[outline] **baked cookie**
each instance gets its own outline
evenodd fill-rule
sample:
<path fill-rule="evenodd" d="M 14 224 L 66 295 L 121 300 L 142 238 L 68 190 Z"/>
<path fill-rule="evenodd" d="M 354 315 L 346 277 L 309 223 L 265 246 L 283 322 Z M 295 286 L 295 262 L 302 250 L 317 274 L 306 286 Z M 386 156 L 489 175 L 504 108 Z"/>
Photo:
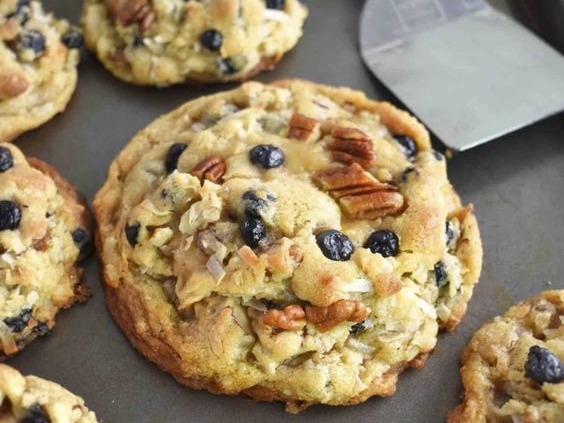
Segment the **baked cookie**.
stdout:
<path fill-rule="evenodd" d="M 465 388 L 464 402 L 448 414 L 448 422 L 493 422 L 560 423 L 564 422 L 564 290 L 543 292 L 537 296 L 513 306 L 503 315 L 484 325 L 474 336 L 462 355 L 462 381 Z"/>
<path fill-rule="evenodd" d="M 242 392 L 257 400 L 282 400 L 293 413 L 315 403 L 338 405 L 359 403 L 374 395 L 392 395 L 400 372 L 410 366 L 419 367 L 434 347 L 439 327 L 453 329 L 460 321 L 480 272 L 482 252 L 477 225 L 471 207 L 464 207 L 447 180 L 445 158 L 431 149 L 428 132 L 415 118 L 389 104 L 370 101 L 360 92 L 289 80 L 269 86 L 249 82 L 238 89 L 190 102 L 148 126 L 127 145 L 110 167 L 108 180 L 95 199 L 94 208 L 99 227 L 98 240 L 109 309 L 130 340 L 141 352 L 185 385 L 230 394 Z"/>
<path fill-rule="evenodd" d="M 0 423 L 48 423 L 97 423 L 96 415 L 86 407 L 83 399 L 71 393 L 56 383 L 33 376 L 24 376 L 12 367 L 0 364 Z"/>
<path fill-rule="evenodd" d="M 0 0 L 0 142 L 8 142 L 24 132 L 39 126 L 64 110 L 76 86 L 77 78 L 77 66 L 80 57 L 79 48 L 83 42 L 79 31 L 71 27 L 66 20 L 57 20 L 50 14 L 45 13 L 40 2 L 35 0 Z"/>
<path fill-rule="evenodd" d="M 204 2 L 196 0 L 85 0 L 82 20 L 87 47 L 95 53 L 106 68 L 117 77 L 129 83 L 162 86 L 186 82 L 222 82 L 247 79 L 265 69 L 271 70 L 288 50 L 293 48 L 302 34 L 302 27 L 308 11 L 298 0 L 208 0 Z"/>
<path fill-rule="evenodd" d="M 85 289 L 80 283 L 82 270 L 77 263 L 88 251 L 91 230 L 89 216 L 85 203 L 74 187 L 67 182 L 52 168 L 39 160 L 25 157 L 17 148 L 10 144 L 2 144 L 0 148 L 0 358 L 14 354 L 37 336 L 47 334 L 55 323 L 55 316 L 58 311 L 84 299 Z"/>

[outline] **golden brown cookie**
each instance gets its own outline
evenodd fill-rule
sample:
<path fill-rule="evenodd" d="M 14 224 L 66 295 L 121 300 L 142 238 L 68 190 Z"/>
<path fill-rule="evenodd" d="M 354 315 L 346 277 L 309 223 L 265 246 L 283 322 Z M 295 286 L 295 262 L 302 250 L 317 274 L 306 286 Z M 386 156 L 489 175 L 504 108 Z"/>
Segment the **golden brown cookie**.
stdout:
<path fill-rule="evenodd" d="M 0 142 L 9 142 L 22 133 L 41 125 L 58 113 L 64 110 L 75 89 L 77 80 L 77 66 L 80 57 L 79 48 L 83 42 L 79 32 L 71 27 L 65 20 L 57 20 L 50 14 L 45 13 L 40 2 L 36 0 L 1 0 L 0 5 Z"/>
<path fill-rule="evenodd" d="M 165 86 L 185 82 L 222 82 L 247 79 L 265 69 L 272 70 L 284 54 L 295 46 L 302 34 L 302 27 L 308 11 L 298 0 L 209 0 L 204 2 L 196 0 L 85 0 L 82 19 L 87 47 L 95 53 L 106 68 L 120 79 L 134 84 Z"/>
<path fill-rule="evenodd" d="M 463 422 L 493 422 L 560 423 L 564 421 L 564 290 L 547 291 L 512 307 L 503 315 L 484 325 L 474 336 L 462 354 L 462 381 L 465 389 L 464 403 L 449 413 L 448 421 L 452 423 Z"/>
<path fill-rule="evenodd" d="M 399 373 L 409 366 L 420 367 L 435 345 L 439 326 L 451 330 L 460 322 L 480 273 L 482 253 L 477 224 L 471 206 L 463 207 L 447 179 L 445 158 L 431 149 L 428 132 L 415 118 L 389 104 L 370 101 L 360 92 L 299 81 L 285 81 L 269 86 L 249 82 L 238 89 L 189 102 L 146 127 L 125 148 L 111 165 L 107 182 L 94 199 L 94 209 L 99 226 L 97 242 L 102 262 L 108 308 L 136 348 L 182 383 L 195 388 L 230 394 L 242 392 L 258 400 L 282 400 L 293 413 L 315 403 L 335 405 L 356 404 L 374 395 L 393 395 Z"/>
<path fill-rule="evenodd" d="M 0 364 L 0 423 L 41 423 L 45 422 L 58 423 L 97 423 L 96 415 L 84 405 L 84 400 L 68 391 L 56 383 L 33 376 L 23 376 L 15 368 Z"/>
<path fill-rule="evenodd" d="M 85 289 L 80 283 L 82 271 L 77 262 L 88 253 L 91 234 L 91 222 L 84 200 L 73 186 L 65 180 L 51 167 L 37 159 L 27 158 L 12 144 L 1 144 L 0 150 L 0 357 L 5 357 L 15 353 L 38 336 L 47 334 L 55 324 L 55 316 L 58 311 L 84 299 Z"/>

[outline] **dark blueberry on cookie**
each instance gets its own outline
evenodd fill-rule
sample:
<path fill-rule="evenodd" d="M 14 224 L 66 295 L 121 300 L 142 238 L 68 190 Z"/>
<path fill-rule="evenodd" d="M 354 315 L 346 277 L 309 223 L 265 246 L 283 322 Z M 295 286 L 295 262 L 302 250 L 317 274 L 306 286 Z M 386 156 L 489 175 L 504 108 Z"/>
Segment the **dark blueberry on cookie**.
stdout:
<path fill-rule="evenodd" d="M 283 165 L 285 161 L 285 157 L 283 151 L 279 148 L 272 145 L 257 145 L 250 150 L 250 159 L 253 164 L 259 167 L 266 169 L 276 168 Z"/>
<path fill-rule="evenodd" d="M 350 239 L 344 234 L 336 230 L 326 230 L 316 234 L 316 240 L 318 245 L 324 256 L 331 260 L 338 261 L 344 261 L 349 260 L 354 251 L 354 247 Z"/>
<path fill-rule="evenodd" d="M 445 231 L 446 237 L 446 245 L 449 246 L 452 241 L 454 237 L 454 229 L 453 224 L 449 221 L 447 219 L 446 223 L 446 227 Z"/>
<path fill-rule="evenodd" d="M 66 33 L 61 36 L 61 41 L 67 48 L 72 49 L 77 49 L 83 46 L 83 38 L 81 33 L 77 30 L 71 29 Z"/>
<path fill-rule="evenodd" d="M 213 51 L 217 51 L 221 48 L 223 40 L 223 35 L 218 31 L 214 29 L 209 29 L 205 31 L 200 35 L 200 40 L 201 44 L 209 50 Z"/>
<path fill-rule="evenodd" d="M 269 9 L 284 10 L 285 6 L 285 0 L 266 0 L 266 7 Z"/>
<path fill-rule="evenodd" d="M 18 0 L 16 7 L 16 11 L 19 13 L 24 7 L 29 7 L 31 2 L 31 0 Z"/>
<path fill-rule="evenodd" d="M 442 262 L 437 262 L 434 266 L 435 277 L 436 285 L 440 288 L 447 284 L 448 280 L 448 279 L 444 263 Z"/>
<path fill-rule="evenodd" d="M 413 139 L 407 136 L 403 135 L 398 135 L 394 136 L 394 138 L 401 146 L 403 149 L 406 155 L 409 159 L 413 159 L 417 153 L 417 148 L 416 144 Z"/>
<path fill-rule="evenodd" d="M 127 224 L 125 228 L 125 232 L 126 238 L 131 247 L 135 247 L 138 241 L 138 238 L 141 226 L 140 223 L 137 222 L 133 224 Z"/>
<path fill-rule="evenodd" d="M 0 231 L 7 230 L 14 230 L 18 228 L 22 217 L 20 208 L 17 204 L 12 201 L 6 200 L 2 200 L 0 203 Z"/>
<path fill-rule="evenodd" d="M 132 45 L 134 46 L 132 47 L 141 47 L 145 46 L 145 43 L 142 37 L 136 35 L 133 39 Z"/>
<path fill-rule="evenodd" d="M 74 230 L 71 234 L 74 243 L 79 249 L 79 261 L 83 258 L 88 251 L 90 244 L 90 238 L 88 232 L 81 228 L 79 228 Z"/>
<path fill-rule="evenodd" d="M 378 253 L 385 257 L 396 256 L 399 250 L 399 240 L 397 236 L 394 232 L 387 230 L 380 230 L 372 233 L 369 237 L 365 245 L 365 248 L 369 248 L 372 253 Z"/>
<path fill-rule="evenodd" d="M 356 335 L 364 331 L 366 328 L 364 325 L 364 321 L 355 324 L 351 326 L 350 331 L 349 329 L 350 334 L 355 335 Z"/>
<path fill-rule="evenodd" d="M 31 50 L 33 51 L 35 58 L 41 56 L 45 50 L 46 46 L 46 40 L 43 34 L 37 30 L 26 30 L 21 36 L 18 44 L 18 48 L 20 51 Z"/>
<path fill-rule="evenodd" d="M 526 376 L 530 378 L 535 382 L 540 385 L 546 382 L 551 383 L 559 383 L 564 381 L 564 364 L 559 359 L 559 358 L 547 349 L 535 345 L 530 348 L 527 360 L 524 367 Z"/>
<path fill-rule="evenodd" d="M 265 226 L 261 219 L 253 217 L 248 217 L 244 219 L 240 226 L 240 232 L 246 245 L 252 248 L 256 248 L 261 240 L 265 239 L 267 234 Z"/>
<path fill-rule="evenodd" d="M 244 201 L 245 213 L 247 217 L 251 217 L 260 218 L 260 211 L 265 210 L 268 206 L 268 202 L 276 201 L 276 198 L 272 194 L 268 193 L 266 195 L 266 199 L 257 196 L 257 192 L 253 190 L 249 190 L 244 193 L 242 197 Z"/>
<path fill-rule="evenodd" d="M 47 324 L 43 322 L 39 321 L 35 327 L 33 327 L 32 332 L 38 335 L 39 336 L 43 336 L 47 335 L 52 332 L 51 331 L 51 330 Z"/>
<path fill-rule="evenodd" d="M 45 413 L 42 407 L 38 404 L 35 404 L 29 408 L 29 414 L 21 420 L 21 423 L 51 423 L 50 419 Z"/>
<path fill-rule="evenodd" d="M 31 309 L 24 309 L 18 316 L 14 317 L 9 317 L 4 319 L 4 323 L 15 333 L 21 333 L 28 325 L 29 320 L 31 316 Z"/>
<path fill-rule="evenodd" d="M 10 150 L 8 148 L 0 146 L 0 173 L 2 173 L 14 166 L 13 165 L 13 157 Z"/>
<path fill-rule="evenodd" d="M 233 59 L 229 57 L 225 58 L 220 58 L 217 60 L 217 64 L 218 68 L 223 75 L 232 75 L 238 72 L 238 69 Z"/>
<path fill-rule="evenodd" d="M 169 149 L 166 157 L 165 162 L 166 173 L 169 174 L 173 172 L 173 171 L 177 169 L 179 159 L 181 154 L 186 150 L 187 146 L 186 144 L 178 143 L 174 143 Z"/>

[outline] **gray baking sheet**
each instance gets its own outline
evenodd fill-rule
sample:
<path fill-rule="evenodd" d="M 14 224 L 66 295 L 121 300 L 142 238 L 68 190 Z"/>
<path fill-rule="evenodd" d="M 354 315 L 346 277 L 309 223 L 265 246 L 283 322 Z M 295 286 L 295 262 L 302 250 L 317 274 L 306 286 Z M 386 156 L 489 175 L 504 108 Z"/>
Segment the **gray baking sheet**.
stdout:
<path fill-rule="evenodd" d="M 86 262 L 85 281 L 92 288 L 93 296 L 89 302 L 60 313 L 53 334 L 36 341 L 7 363 L 27 374 L 33 374 L 56 381 L 83 397 L 103 422 L 204 422 L 227 421 L 234 423 L 300 421 L 311 423 L 354 422 L 444 422 L 447 411 L 457 404 L 461 393 L 458 371 L 459 354 L 472 333 L 485 321 L 504 311 L 513 302 L 550 288 L 564 288 L 564 125 L 563 115 L 559 115 L 457 156 L 449 161 L 449 176 L 464 201 L 474 203 L 480 225 L 485 251 L 483 274 L 462 324 L 455 333 L 441 335 L 436 349 L 423 369 L 406 371 L 401 377 L 396 395 L 386 399 L 374 398 L 361 405 L 350 407 L 314 406 L 296 417 L 286 414 L 281 404 L 255 403 L 243 396 L 227 397 L 191 390 L 180 385 L 134 350 L 106 312 L 96 258 L 92 257 Z M 77 90 L 66 112 L 42 127 L 19 138 L 16 143 L 26 154 L 36 156 L 55 166 L 91 200 L 104 181 L 109 163 L 132 136 L 156 117 L 197 96 L 233 86 L 179 87 L 160 89 L 131 86 L 114 79 L 92 56 L 84 53 Z M 309 0 L 310 14 L 303 39 L 273 72 L 261 75 L 258 79 L 264 81 L 293 77 L 305 78 L 322 83 L 348 86 L 365 91 L 372 98 L 394 100 L 363 65 L 357 52 L 358 19 L 363 5 L 362 0 Z M 45 4 L 67 18 L 77 22 L 81 2 L 77 0 L 44 0 Z"/>

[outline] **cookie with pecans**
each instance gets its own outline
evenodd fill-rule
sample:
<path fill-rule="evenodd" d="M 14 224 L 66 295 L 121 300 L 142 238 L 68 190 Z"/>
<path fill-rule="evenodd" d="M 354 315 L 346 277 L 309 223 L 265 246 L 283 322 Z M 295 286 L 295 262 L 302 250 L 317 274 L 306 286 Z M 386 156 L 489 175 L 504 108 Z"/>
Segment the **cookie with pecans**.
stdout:
<path fill-rule="evenodd" d="M 1 144 L 0 149 L 0 359 L 16 353 L 38 336 L 47 335 L 54 326 L 57 312 L 85 299 L 85 288 L 80 283 L 82 272 L 78 262 L 88 253 L 91 236 L 91 222 L 85 202 L 74 187 L 60 176 L 52 167 L 36 159 L 24 157 L 21 151 L 11 144 Z"/>
<path fill-rule="evenodd" d="M 96 415 L 86 407 L 83 399 L 73 394 L 56 383 L 33 376 L 24 376 L 15 369 L 0 363 L 0 422 L 9 423 L 13 422 L 32 423 L 62 422 L 71 423 L 97 423 Z"/>
<path fill-rule="evenodd" d="M 79 49 L 82 44 L 81 33 L 64 20 L 58 20 L 44 11 L 40 2 L 36 0 L 0 0 L 0 142 L 9 142 L 24 132 L 37 127 L 49 120 L 55 115 L 64 110 L 75 89 L 77 81 L 77 67 L 80 57 Z"/>
<path fill-rule="evenodd" d="M 463 206 L 447 179 L 445 157 L 431 149 L 428 132 L 415 118 L 387 103 L 370 101 L 361 93 L 344 88 L 332 88 L 302 81 L 284 81 L 269 85 L 248 82 L 238 89 L 191 101 L 149 125 L 130 142 L 111 165 L 107 181 L 94 200 L 107 303 L 112 315 L 138 350 L 185 385 L 218 393 L 243 393 L 257 400 L 286 402 L 289 412 L 297 412 L 315 403 L 335 405 L 357 404 L 372 396 L 393 394 L 399 373 L 410 366 L 419 368 L 435 345 L 439 328 L 454 329 L 464 314 L 481 269 L 482 250 L 477 224 L 471 206 Z"/>
<path fill-rule="evenodd" d="M 463 403 L 448 414 L 448 423 L 467 422 L 525 422 L 562 423 L 564 419 L 564 290 L 545 292 L 509 308 L 503 316 L 497 317 L 479 329 L 463 352 L 461 374 L 465 390 Z"/>
<path fill-rule="evenodd" d="M 209 0 L 204 2 L 196 0 L 85 0 L 82 19 L 87 47 L 96 54 L 104 66 L 119 79 L 134 84 L 164 86 L 186 82 L 199 83 L 223 82 L 247 79 L 264 70 L 272 70 L 285 53 L 294 47 L 302 35 L 302 29 L 308 10 L 297 0 Z"/>

